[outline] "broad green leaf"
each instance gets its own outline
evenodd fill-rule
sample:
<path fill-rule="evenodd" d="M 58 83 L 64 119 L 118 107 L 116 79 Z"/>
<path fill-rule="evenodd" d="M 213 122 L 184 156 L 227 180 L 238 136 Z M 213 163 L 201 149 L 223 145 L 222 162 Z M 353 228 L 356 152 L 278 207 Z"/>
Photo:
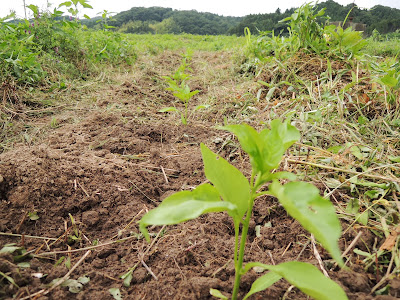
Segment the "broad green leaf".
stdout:
<path fill-rule="evenodd" d="M 392 88 L 396 86 L 398 82 L 398 80 L 392 76 L 391 76 L 388 74 L 384 76 L 380 79 L 381 82 L 387 86 Z"/>
<path fill-rule="evenodd" d="M 257 131 L 252 127 L 246 124 L 242 124 L 240 125 L 232 125 L 224 126 L 220 128 L 228 131 L 234 133 L 237 137 L 240 143 L 243 150 L 249 155 L 251 164 L 255 173 L 262 172 L 264 164 L 261 151 L 262 151 L 262 142 Z"/>
<path fill-rule="evenodd" d="M 79 3 L 85 8 L 89 8 L 93 9 L 93 8 L 89 3 L 88 5 L 87 0 L 79 0 Z"/>
<path fill-rule="evenodd" d="M 244 300 L 245 300 L 252 295 L 256 293 L 264 290 L 271 286 L 282 278 L 282 276 L 274 272 L 268 272 L 268 273 L 262 276 L 253 282 L 253 283 L 250 290 L 243 299 Z"/>
<path fill-rule="evenodd" d="M 338 300 L 346 300 L 348 299 L 342 288 L 334 281 L 326 277 L 314 266 L 308 263 L 294 261 L 283 263 L 277 265 L 266 265 L 259 263 L 250 263 L 246 265 L 246 269 L 249 269 L 249 267 L 258 266 L 274 272 L 285 278 L 288 282 L 301 290 L 301 291 L 317 300 L 329 300 L 333 299 Z"/>
<path fill-rule="evenodd" d="M 280 136 L 283 142 L 286 151 L 290 146 L 291 146 L 297 141 L 300 139 L 300 134 L 297 128 L 294 126 L 290 124 L 290 118 L 288 118 L 282 123 L 280 123 L 279 120 L 275 120 L 271 122 L 271 127 L 273 130 L 274 126 L 277 126 L 280 133 Z"/>
<path fill-rule="evenodd" d="M 329 300 L 333 299 L 338 300 L 346 300 L 348 298 L 342 288 L 334 281 L 326 277 L 314 266 L 307 263 L 292 261 L 269 267 L 269 270 L 276 272 L 287 280 L 291 284 L 295 286 L 308 295 L 318 300 Z"/>
<path fill-rule="evenodd" d="M 38 6 L 32 4 L 30 5 L 25 6 L 28 8 L 36 15 L 38 14 L 39 10 Z"/>
<path fill-rule="evenodd" d="M 291 181 L 295 181 L 297 178 L 295 174 L 288 172 L 281 172 L 269 173 L 269 172 L 260 177 L 262 178 L 260 178 L 257 182 L 258 185 L 277 179 L 287 179 Z"/>
<path fill-rule="evenodd" d="M 69 7 L 73 4 L 71 3 L 73 2 L 67 1 L 62 3 L 58 6 L 59 8 L 63 6 Z"/>
<path fill-rule="evenodd" d="M 211 212 L 231 211 L 235 211 L 236 206 L 229 202 L 221 201 L 217 189 L 209 184 L 202 184 L 192 191 L 184 191 L 178 192 L 168 197 L 156 208 L 150 211 L 139 220 L 140 230 L 149 242 L 149 234 L 146 228 L 149 225 L 166 225 L 177 224 L 189 220 L 194 219 L 203 214 Z"/>
<path fill-rule="evenodd" d="M 161 109 L 157 112 L 169 112 L 174 111 L 179 112 L 177 111 L 179 110 L 174 107 L 168 107 L 166 108 Z"/>
<path fill-rule="evenodd" d="M 210 294 L 215 297 L 220 298 L 218 299 L 228 300 L 228 297 L 224 296 L 219 290 L 211 288 L 210 290 Z"/>
<path fill-rule="evenodd" d="M 263 164 L 261 169 L 263 174 L 269 171 L 278 167 L 282 159 L 283 153 L 284 155 L 285 150 L 282 139 L 279 134 L 279 131 L 275 129 L 276 130 L 271 130 L 265 129 L 260 132 L 261 143 L 262 145 L 261 152 Z"/>
<path fill-rule="evenodd" d="M 294 126 L 290 125 L 290 117 L 282 123 L 280 120 L 273 120 L 271 123 L 271 130 L 265 129 L 259 133 L 253 128 L 247 124 L 237 125 L 230 125 L 222 127 L 222 129 L 228 130 L 236 135 L 244 151 L 249 154 L 251 163 L 254 171 L 257 175 L 260 171 L 263 176 L 270 171 L 278 167 L 283 155 L 287 148 L 300 138 L 299 132 Z"/>
<path fill-rule="evenodd" d="M 294 218 L 308 231 L 313 234 L 316 238 L 340 265 L 343 265 L 341 254 L 338 244 L 338 240 L 341 235 L 341 226 L 336 214 L 335 209 L 331 202 L 327 199 L 320 196 L 319 191 L 316 187 L 311 184 L 303 182 L 292 182 L 282 185 L 277 181 L 274 181 L 270 186 L 270 191 L 272 195 L 276 196 L 287 212 Z"/>
<path fill-rule="evenodd" d="M 207 177 L 218 191 L 222 198 L 226 201 L 234 204 L 237 209 L 237 212 L 232 210 L 229 212 L 232 217 L 237 216 L 235 219 L 242 218 L 246 212 L 248 208 L 250 200 L 250 186 L 248 181 L 244 175 L 237 169 L 221 157 L 215 154 L 203 144 L 201 144 L 201 150 L 204 163 L 204 169 L 206 177 Z"/>

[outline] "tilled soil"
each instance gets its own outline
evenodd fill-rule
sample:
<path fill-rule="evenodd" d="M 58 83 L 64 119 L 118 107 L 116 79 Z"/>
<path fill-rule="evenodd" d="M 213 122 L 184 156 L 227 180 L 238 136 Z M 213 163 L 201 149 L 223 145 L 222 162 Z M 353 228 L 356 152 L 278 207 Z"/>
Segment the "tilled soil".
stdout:
<path fill-rule="evenodd" d="M 35 299 L 114 299 L 108 289 L 119 288 L 124 299 L 212 299 L 208 290 L 215 287 L 228 296 L 233 286 L 234 274 L 233 258 L 234 240 L 233 223 L 226 213 L 214 213 L 174 226 L 150 228 L 153 244 L 148 244 L 139 233 L 137 222 L 145 212 L 155 207 L 166 197 L 176 191 L 189 190 L 206 181 L 199 147 L 201 142 L 223 155 L 245 173 L 249 171 L 248 162 L 230 146 L 225 147 L 221 140 L 227 139 L 227 134 L 215 129 L 210 121 L 193 121 L 188 126 L 174 125 L 171 116 L 161 116 L 152 112 L 141 112 L 136 115 L 117 110 L 100 109 L 89 113 L 78 123 L 65 124 L 47 135 L 40 142 L 30 146 L 22 145 L 0 155 L 0 232 L 0 248 L 12 242 L 30 252 L 22 261 L 29 262 L 29 266 L 20 266 L 13 255 L 0 252 L 0 271 L 8 277 L 0 276 L 0 298 Z M 308 233 L 284 211 L 275 198 L 264 197 L 257 200 L 254 210 L 246 250 L 245 261 L 256 261 L 273 264 L 294 260 L 309 262 L 319 267 Z M 330 276 L 343 287 L 350 299 L 397 299 L 400 295 L 400 279 L 391 280 L 390 295 L 374 297 L 368 294 L 383 275 L 366 272 L 356 256 L 350 256 L 349 269 L 343 270 L 333 267 L 328 253 L 316 246 Z M 126 82 L 112 90 L 116 100 L 122 93 L 130 96 L 124 102 L 130 109 L 143 104 L 141 100 L 147 93 L 156 92 L 167 102 L 173 99 L 164 96 L 164 92 L 149 85 Z M 309 299 L 282 279 L 266 291 L 254 295 L 249 299 Z M 50 287 L 51 282 L 66 275 L 73 280 L 85 275 L 91 280 L 79 287 L 79 292 L 73 294 L 68 286 Z M 365 251 L 375 243 L 375 237 L 365 229 L 358 229 L 364 234 L 355 247 Z M 251 271 L 242 278 L 240 297 L 245 294 L 259 274 Z M 347 232 L 340 241 L 342 251 L 346 249 L 358 233 L 355 229 Z M 129 273 L 132 277 L 129 286 L 124 286 L 121 275 Z M 216 107 L 214 117 L 223 109 Z M 111 98 L 104 106 L 114 102 Z M 32 216 L 36 211 L 38 218 Z"/>

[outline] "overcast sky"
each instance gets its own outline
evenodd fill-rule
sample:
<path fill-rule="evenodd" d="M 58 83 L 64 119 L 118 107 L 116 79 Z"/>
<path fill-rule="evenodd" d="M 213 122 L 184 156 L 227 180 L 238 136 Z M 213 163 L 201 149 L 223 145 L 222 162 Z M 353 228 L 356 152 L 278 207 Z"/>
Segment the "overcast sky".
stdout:
<path fill-rule="evenodd" d="M 156 6 L 167 7 L 180 10 L 196 10 L 202 12 L 209 12 L 227 16 L 244 16 L 249 14 L 268 13 L 274 12 L 278 7 L 283 11 L 288 8 L 298 7 L 307 1 L 299 0 L 262 1 L 258 0 L 234 1 L 230 0 L 201 0 L 199 1 L 177 0 L 95 0 L 89 0 L 94 9 L 86 9 L 82 12 L 92 17 L 96 16 L 100 12 L 107 10 L 110 12 L 118 12 L 128 10 L 133 7 L 147 7 Z M 11 10 L 15 10 L 18 16 L 24 17 L 23 0 L 0 0 L 0 17 L 6 16 Z M 363 8 L 370 8 L 378 4 L 400 9 L 400 0 L 354 0 L 355 4 Z M 26 4 L 33 4 L 37 5 L 41 8 L 45 8 L 48 1 L 54 7 L 67 0 L 26 0 Z M 338 3 L 345 5 L 353 2 L 353 0 L 334 0 Z"/>

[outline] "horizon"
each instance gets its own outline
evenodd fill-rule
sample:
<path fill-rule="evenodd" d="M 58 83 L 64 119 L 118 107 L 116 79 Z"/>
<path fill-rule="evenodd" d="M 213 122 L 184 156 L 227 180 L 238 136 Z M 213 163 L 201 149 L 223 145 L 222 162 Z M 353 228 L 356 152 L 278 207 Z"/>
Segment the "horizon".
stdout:
<path fill-rule="evenodd" d="M 78 16 L 83 17 L 84 13 L 93 18 L 100 15 L 104 10 L 116 14 L 137 7 L 157 7 L 170 8 L 179 11 L 189 11 L 194 10 L 198 12 L 209 13 L 227 17 L 244 17 L 248 15 L 274 13 L 278 8 L 283 12 L 287 9 L 296 8 L 306 3 L 306 1 L 290 0 L 284 0 L 277 4 L 268 4 L 266 8 L 261 4 L 252 6 L 251 3 L 256 2 L 255 0 L 249 0 L 245 6 L 241 4 L 225 4 L 225 1 L 213 2 L 205 0 L 201 3 L 196 3 L 179 0 L 161 0 L 139 1 L 128 2 L 120 0 L 114 0 L 113 3 L 103 0 L 97 0 L 95 5 L 93 0 L 87 2 L 93 6 L 93 9 L 83 9 Z M 370 9 L 377 5 L 381 5 L 396 9 L 400 9 L 400 1 L 392 0 L 360 0 L 356 1 L 348 0 L 332 0 L 343 6 L 354 3 L 361 9 Z M 15 5 L 15 3 L 4 2 L 0 4 L 0 19 L 9 14 L 10 10 L 15 10 L 17 18 L 24 18 L 25 16 L 22 0 L 20 5 Z M 38 6 L 42 11 L 45 10 L 50 1 L 46 0 L 31 0 L 26 4 L 33 4 Z M 65 1 L 62 0 L 54 0 L 51 6 L 52 9 Z M 26 8 L 27 14 L 27 18 L 31 16 L 30 10 Z"/>

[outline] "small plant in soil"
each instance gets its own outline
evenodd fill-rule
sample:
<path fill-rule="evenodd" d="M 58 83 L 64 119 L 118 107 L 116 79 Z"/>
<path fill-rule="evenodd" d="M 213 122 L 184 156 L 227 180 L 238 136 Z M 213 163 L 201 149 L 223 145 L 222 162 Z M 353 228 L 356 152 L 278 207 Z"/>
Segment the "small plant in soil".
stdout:
<path fill-rule="evenodd" d="M 341 227 L 333 205 L 328 199 L 321 197 L 317 188 L 311 184 L 297 181 L 293 173 L 285 172 L 273 172 L 279 165 L 285 152 L 293 143 L 299 139 L 299 131 L 287 121 L 275 120 L 271 122 L 271 128 L 258 132 L 252 127 L 248 125 L 229 125 L 221 128 L 233 133 L 237 136 L 243 150 L 249 155 L 252 168 L 250 181 L 236 168 L 201 143 L 201 149 L 206 177 L 212 184 L 202 184 L 192 191 L 184 191 L 178 192 L 168 197 L 156 208 L 150 211 L 139 221 L 140 229 L 147 241 L 151 239 L 146 226 L 153 225 L 167 225 L 180 223 L 195 218 L 205 213 L 226 211 L 233 219 L 235 234 L 234 262 L 235 266 L 235 279 L 231 299 L 237 299 L 240 286 L 241 277 L 255 267 L 269 272 L 255 280 L 244 299 L 269 287 L 282 278 L 313 298 L 320 299 L 347 299 L 346 295 L 339 285 L 322 274 L 317 268 L 310 264 L 297 261 L 284 262 L 278 265 L 269 265 L 258 262 L 251 262 L 244 265 L 245 247 L 254 202 L 259 196 L 266 195 L 275 196 L 290 215 L 295 219 L 318 240 L 338 263 L 343 266 L 341 255 L 338 245 L 338 240 L 341 235 Z M 221 292 L 212 288 L 209 293 L 221 299 L 229 299 Z M 283 185 L 280 180 L 291 181 Z M 268 187 L 264 186 L 269 183 Z"/>
<path fill-rule="evenodd" d="M 189 66 L 191 58 L 190 54 L 184 54 L 181 64 L 172 77 L 167 76 L 163 76 L 169 86 L 166 90 L 172 91 L 174 96 L 178 98 L 184 105 L 184 109 L 185 110 L 181 111 L 175 106 L 163 108 L 158 112 L 176 112 L 180 115 L 182 124 L 185 125 L 187 124 L 188 116 L 188 106 L 189 102 L 192 97 L 201 91 L 197 90 L 191 91 L 187 81 L 190 77 L 190 75 L 184 72 L 191 71 Z M 209 107 L 206 105 L 199 105 L 194 108 L 194 111 Z"/>

